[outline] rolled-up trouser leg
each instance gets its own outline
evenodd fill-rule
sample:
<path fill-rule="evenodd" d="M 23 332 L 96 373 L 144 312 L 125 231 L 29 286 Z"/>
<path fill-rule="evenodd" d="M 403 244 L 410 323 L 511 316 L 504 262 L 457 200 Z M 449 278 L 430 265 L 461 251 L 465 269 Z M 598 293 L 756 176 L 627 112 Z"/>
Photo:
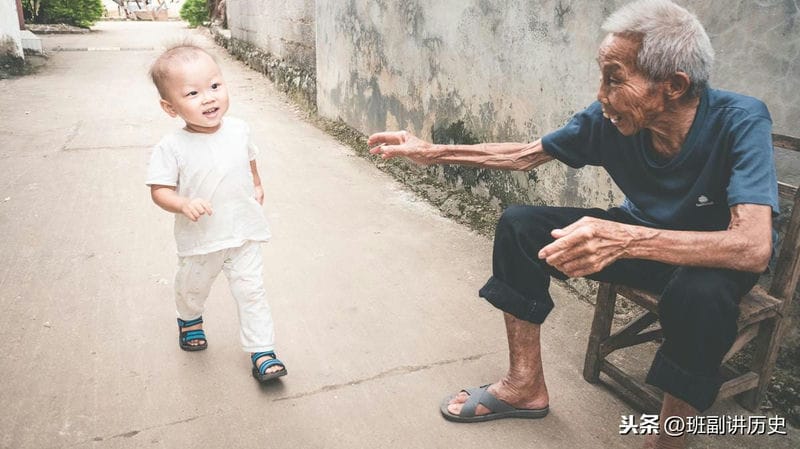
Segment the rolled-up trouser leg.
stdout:
<path fill-rule="evenodd" d="M 550 276 L 555 276 L 562 279 L 566 277 L 537 256 L 541 248 L 554 241 L 551 231 L 568 225 L 585 216 L 591 216 L 610 219 L 606 211 L 599 209 L 590 209 L 526 206 L 511 206 L 502 214 L 496 229 L 493 254 L 493 274 L 478 294 L 496 307 L 522 320 L 538 324 L 542 323 L 553 307 L 553 302 L 549 292 Z"/>
<path fill-rule="evenodd" d="M 757 274 L 716 268 L 680 267 L 674 271 L 661 296 L 658 308 L 664 341 L 657 353 L 647 377 L 647 382 L 688 403 L 700 411 L 704 411 L 712 405 L 721 387 L 719 368 L 723 358 L 734 342 L 737 334 L 738 305 L 742 296 L 752 288 L 758 278 Z"/>

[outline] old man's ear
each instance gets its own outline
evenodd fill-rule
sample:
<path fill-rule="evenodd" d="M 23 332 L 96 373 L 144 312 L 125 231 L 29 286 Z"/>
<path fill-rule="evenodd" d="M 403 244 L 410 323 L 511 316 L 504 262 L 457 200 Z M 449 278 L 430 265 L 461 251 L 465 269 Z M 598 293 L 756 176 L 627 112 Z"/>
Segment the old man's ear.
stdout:
<path fill-rule="evenodd" d="M 676 72 L 665 81 L 665 94 L 669 99 L 674 100 L 682 98 L 689 90 L 691 86 L 691 80 L 685 72 Z"/>

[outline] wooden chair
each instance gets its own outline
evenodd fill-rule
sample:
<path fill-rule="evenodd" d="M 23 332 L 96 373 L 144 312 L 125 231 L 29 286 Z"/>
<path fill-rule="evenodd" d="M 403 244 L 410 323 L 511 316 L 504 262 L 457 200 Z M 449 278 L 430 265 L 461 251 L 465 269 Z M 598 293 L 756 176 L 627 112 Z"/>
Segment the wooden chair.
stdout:
<path fill-rule="evenodd" d="M 778 182 L 780 198 L 793 200 L 793 206 L 784 237 L 781 242 L 774 276 L 768 291 L 757 285 L 741 300 L 737 339 L 724 358 L 722 372 L 725 380 L 717 399 L 733 396 L 748 410 L 755 412 L 760 405 L 771 378 L 783 333 L 790 322 L 786 318 L 800 275 L 800 198 L 797 186 Z M 656 413 L 661 410 L 662 391 L 645 384 L 607 359 L 612 352 L 648 342 L 662 340 L 657 313 L 658 295 L 621 285 L 600 283 L 582 376 L 590 383 L 599 382 L 601 372 L 606 374 L 620 386 L 622 396 L 648 413 Z M 641 314 L 611 334 L 617 295 L 621 295 L 644 309 Z M 726 362 L 752 340 L 754 346 L 753 357 L 748 371 L 738 372 Z M 800 152 L 800 139 L 773 134 L 774 146 Z"/>

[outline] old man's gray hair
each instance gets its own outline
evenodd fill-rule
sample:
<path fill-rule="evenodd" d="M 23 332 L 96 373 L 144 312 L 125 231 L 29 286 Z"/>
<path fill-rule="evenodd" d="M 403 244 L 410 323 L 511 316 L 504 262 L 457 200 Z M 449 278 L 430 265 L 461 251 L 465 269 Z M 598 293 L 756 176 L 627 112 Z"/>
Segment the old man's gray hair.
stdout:
<path fill-rule="evenodd" d="M 693 96 L 699 96 L 708 85 L 708 81 L 714 58 L 714 52 L 707 34 L 695 15 L 668 0 L 639 0 L 624 6 L 611 15 L 602 26 L 604 31 L 615 34 L 635 34 L 640 36 L 642 40 L 637 59 L 638 68 L 653 81 L 664 81 L 678 71 L 687 73 L 692 83 L 688 93 Z"/>

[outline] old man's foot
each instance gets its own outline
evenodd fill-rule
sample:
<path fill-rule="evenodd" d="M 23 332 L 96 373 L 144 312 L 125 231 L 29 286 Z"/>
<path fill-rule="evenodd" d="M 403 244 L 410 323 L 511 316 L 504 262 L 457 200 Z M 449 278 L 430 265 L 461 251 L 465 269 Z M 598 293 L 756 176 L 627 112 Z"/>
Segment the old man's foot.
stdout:
<path fill-rule="evenodd" d="M 524 395 L 514 395 L 511 388 L 504 388 L 506 381 L 502 381 L 498 384 L 488 385 L 463 390 L 457 394 L 445 398 L 440 408 L 441 413 L 446 420 L 457 422 L 478 422 L 509 418 L 516 418 L 535 419 L 544 417 L 549 413 L 548 403 L 549 399 L 545 388 L 536 388 L 530 389 L 526 399 L 518 399 Z"/>

